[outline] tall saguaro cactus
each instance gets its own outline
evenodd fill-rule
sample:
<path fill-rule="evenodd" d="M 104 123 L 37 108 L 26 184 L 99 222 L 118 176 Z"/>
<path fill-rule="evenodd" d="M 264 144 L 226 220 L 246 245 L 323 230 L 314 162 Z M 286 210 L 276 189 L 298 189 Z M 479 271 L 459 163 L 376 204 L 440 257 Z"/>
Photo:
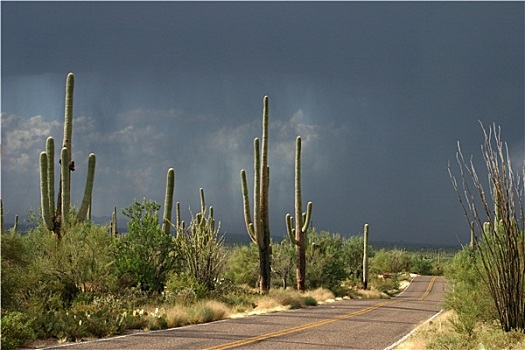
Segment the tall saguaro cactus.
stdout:
<path fill-rule="evenodd" d="M 262 152 L 259 146 L 259 139 L 255 137 L 254 142 L 254 206 L 253 221 L 251 213 L 245 169 L 241 170 L 241 186 L 243 198 L 244 212 L 245 221 L 248 234 L 254 243 L 257 244 L 259 251 L 259 288 L 262 293 L 266 293 L 270 289 L 271 269 L 271 255 L 268 200 L 269 180 L 268 151 L 268 96 L 264 96 L 263 101 L 262 132 Z"/>
<path fill-rule="evenodd" d="M 165 233 L 165 234 L 169 235 L 170 233 L 173 204 L 173 200 L 175 179 L 175 173 L 173 168 L 169 168 L 167 174 L 166 187 L 164 207 L 164 211 L 162 229 Z"/>
<path fill-rule="evenodd" d="M 64 134 L 63 147 L 61 148 L 60 161 L 60 175 L 58 196 L 56 207 L 54 204 L 55 193 L 54 186 L 55 179 L 54 172 L 54 155 L 55 149 L 53 137 L 48 137 L 46 144 L 46 150 L 40 153 L 40 177 L 42 217 L 47 228 L 56 233 L 59 238 L 61 237 L 62 229 L 67 222 L 69 215 L 70 201 L 71 173 L 75 168 L 72 158 L 72 126 L 74 78 L 73 73 L 68 73 L 66 84 Z M 96 160 L 95 154 L 91 153 L 88 159 L 88 167 L 84 193 L 80 208 L 76 217 L 76 221 L 84 221 L 91 206 Z"/>
<path fill-rule="evenodd" d="M 289 214 L 286 215 L 286 226 L 291 242 L 296 245 L 296 266 L 297 288 L 300 291 L 305 291 L 306 287 L 305 281 L 306 279 L 306 239 L 305 234 L 309 227 L 312 208 L 312 202 L 308 203 L 306 212 L 302 212 L 301 176 L 301 138 L 299 135 L 296 140 L 295 174 L 295 228 L 293 228 L 293 217 Z"/>
<path fill-rule="evenodd" d="M 368 286 L 368 276 L 369 272 L 368 263 L 368 251 L 369 229 L 369 225 L 365 223 L 364 227 L 363 252 L 363 277 L 362 275 L 363 289 L 367 290 Z"/>

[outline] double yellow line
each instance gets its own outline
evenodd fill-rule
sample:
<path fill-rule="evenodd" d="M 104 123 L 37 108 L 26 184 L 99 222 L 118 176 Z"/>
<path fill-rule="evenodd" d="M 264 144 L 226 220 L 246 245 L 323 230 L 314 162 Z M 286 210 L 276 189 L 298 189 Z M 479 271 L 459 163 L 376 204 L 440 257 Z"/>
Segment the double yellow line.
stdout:
<path fill-rule="evenodd" d="M 429 294 L 437 278 L 437 276 L 434 276 L 429 283 L 425 292 L 418 300 L 418 301 L 422 301 L 422 300 L 426 299 L 426 298 Z"/>
<path fill-rule="evenodd" d="M 278 337 L 317 327 L 358 316 L 380 308 L 384 306 L 406 301 L 406 299 L 397 299 L 384 302 L 362 309 L 343 315 L 332 318 L 306 324 L 274 332 L 267 333 L 261 335 L 221 344 L 216 346 L 207 348 L 202 350 L 224 350 L 251 344 L 269 339 Z M 424 294 L 418 299 L 419 301 L 423 300 L 428 296 L 437 277 L 433 277 L 428 286 Z"/>

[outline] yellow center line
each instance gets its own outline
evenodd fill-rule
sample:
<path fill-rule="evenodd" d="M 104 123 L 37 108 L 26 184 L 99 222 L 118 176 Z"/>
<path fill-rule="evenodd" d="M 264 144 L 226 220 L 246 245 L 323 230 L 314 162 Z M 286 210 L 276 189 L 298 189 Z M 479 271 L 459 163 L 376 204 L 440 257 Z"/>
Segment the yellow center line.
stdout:
<path fill-rule="evenodd" d="M 391 300 L 384 302 L 362 309 L 343 315 L 310 323 L 278 331 L 272 332 L 227 343 L 224 343 L 216 346 L 203 349 L 204 350 L 224 350 L 251 344 L 269 339 L 294 333 L 313 328 L 361 315 L 380 308 L 384 306 L 406 301 L 408 299 L 397 299 L 395 300 Z M 433 277 L 428 286 L 425 292 L 418 300 L 420 301 L 426 299 L 437 277 Z"/>
<path fill-rule="evenodd" d="M 274 332 L 264 334 L 257 336 L 218 345 L 217 346 L 204 349 L 205 350 L 223 350 L 246 345 L 273 338 L 294 333 L 312 328 L 317 327 L 338 321 L 364 314 L 377 309 L 386 305 L 400 302 L 403 300 L 390 300 L 373 306 L 372 306 L 344 315 L 311 323 Z"/>
<path fill-rule="evenodd" d="M 434 276 L 429 283 L 425 292 L 418 300 L 418 301 L 422 301 L 422 300 L 426 299 L 426 298 L 429 294 L 433 286 L 433 285 L 437 278 L 437 276 Z"/>

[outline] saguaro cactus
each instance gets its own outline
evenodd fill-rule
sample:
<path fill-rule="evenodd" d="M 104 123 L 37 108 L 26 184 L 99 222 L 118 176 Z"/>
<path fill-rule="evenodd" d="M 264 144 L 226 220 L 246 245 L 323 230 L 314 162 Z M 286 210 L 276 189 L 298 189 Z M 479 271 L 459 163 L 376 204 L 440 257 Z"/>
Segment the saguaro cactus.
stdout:
<path fill-rule="evenodd" d="M 367 290 L 368 286 L 368 274 L 369 270 L 368 265 L 368 251 L 369 229 L 369 225 L 365 223 L 364 227 L 363 252 L 363 277 L 362 275 L 363 289 Z"/>
<path fill-rule="evenodd" d="M 4 216 L 3 205 L 3 201 L 4 200 L 0 199 L 0 233 L 3 234 L 4 232 Z"/>
<path fill-rule="evenodd" d="M 56 233 L 59 238 L 61 237 L 61 229 L 68 220 L 70 204 L 70 174 L 75 168 L 74 163 L 71 159 L 72 155 L 71 144 L 72 146 L 72 122 L 74 79 L 74 75 L 70 72 L 67 77 L 66 84 L 65 113 L 63 146 L 61 150 L 60 164 L 60 176 L 58 197 L 56 208 L 54 204 L 55 193 L 54 188 L 55 175 L 54 174 L 54 141 L 53 137 L 48 137 L 46 144 L 46 151 L 40 153 L 40 174 L 41 196 L 42 217 L 47 228 Z M 95 154 L 91 153 L 88 159 L 88 163 L 87 176 L 83 198 L 76 219 L 78 221 L 84 221 L 91 206 L 96 160 Z"/>
<path fill-rule="evenodd" d="M 264 96 L 263 101 L 262 132 L 262 160 L 258 137 L 254 139 L 254 208 L 253 221 L 251 214 L 245 169 L 241 170 L 241 186 L 243 198 L 244 210 L 244 216 L 248 234 L 254 243 L 257 244 L 259 251 L 259 288 L 262 293 L 266 293 L 270 289 L 271 255 L 268 202 L 269 178 L 268 153 L 268 96 Z"/>
<path fill-rule="evenodd" d="M 312 202 L 308 203 L 306 212 L 302 212 L 301 178 L 301 138 L 299 135 L 296 140 L 295 174 L 295 228 L 293 228 L 293 217 L 289 214 L 286 215 L 286 225 L 288 234 L 292 243 L 296 245 L 296 265 L 297 289 L 304 292 L 306 288 L 305 282 L 306 276 L 306 239 L 305 234 L 309 227 L 312 208 Z"/>
<path fill-rule="evenodd" d="M 112 214 L 111 229 L 111 236 L 113 237 L 117 237 L 118 235 L 117 210 L 117 209 L 115 206 Z"/>
<path fill-rule="evenodd" d="M 175 173 L 173 168 L 169 168 L 167 173 L 166 186 L 164 207 L 164 211 L 162 229 L 168 236 L 170 234 L 171 222 L 173 203 L 174 187 L 175 181 Z"/>

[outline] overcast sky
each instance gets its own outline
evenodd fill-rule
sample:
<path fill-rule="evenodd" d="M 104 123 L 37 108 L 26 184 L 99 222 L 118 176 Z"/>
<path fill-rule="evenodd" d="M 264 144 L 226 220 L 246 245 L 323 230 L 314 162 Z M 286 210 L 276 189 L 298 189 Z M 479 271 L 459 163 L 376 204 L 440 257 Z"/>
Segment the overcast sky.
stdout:
<path fill-rule="evenodd" d="M 480 146 L 484 138 L 477 120 L 501 126 L 515 163 L 523 162 L 525 125 L 524 102 L 524 2 L 516 2 L 170 2 L 1 2 L 2 196 L 8 223 L 13 215 L 39 208 L 39 156 L 49 135 L 62 144 L 65 78 L 68 72 L 76 73 L 73 132 L 73 157 L 77 168 L 72 177 L 72 203 L 81 202 L 88 153 L 95 152 L 97 159 L 92 215 L 110 217 L 113 207 L 123 208 L 144 197 L 163 203 L 166 173 L 170 166 L 176 171 L 175 201 L 181 202 L 185 219 L 189 218 L 188 206 L 197 212 L 200 186 L 205 189 L 208 205 L 213 205 L 223 233 L 245 233 L 239 171 L 247 169 L 250 189 L 253 183 L 253 138 L 261 135 L 262 96 L 270 96 L 270 215 L 272 236 L 280 238 L 285 232 L 285 213 L 294 211 L 294 160 L 296 135 L 303 138 L 302 178 L 304 207 L 309 200 L 314 204 L 312 220 L 316 229 L 355 235 L 369 222 L 372 240 L 457 244 L 469 240 L 469 230 L 447 172 L 448 161 L 455 161 L 456 143 L 460 140 L 463 152 L 482 168 Z"/>

